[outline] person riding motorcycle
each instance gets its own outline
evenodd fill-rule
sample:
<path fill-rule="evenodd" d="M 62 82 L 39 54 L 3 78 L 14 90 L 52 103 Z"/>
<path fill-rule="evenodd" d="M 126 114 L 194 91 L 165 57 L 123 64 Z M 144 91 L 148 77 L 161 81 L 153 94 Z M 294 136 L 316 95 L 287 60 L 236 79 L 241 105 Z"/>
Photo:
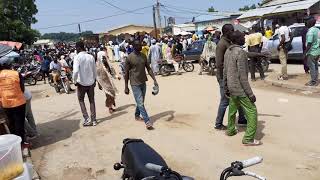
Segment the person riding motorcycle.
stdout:
<path fill-rule="evenodd" d="M 172 43 L 170 42 L 169 41 L 168 46 L 166 50 L 166 58 L 167 62 L 173 64 L 174 67 L 176 72 L 178 73 L 176 74 L 181 74 L 179 70 L 179 65 L 174 59 L 172 53 L 172 48 L 171 50 L 172 46 Z"/>
<path fill-rule="evenodd" d="M 56 86 L 61 74 L 62 67 L 60 62 L 58 62 L 57 58 L 53 58 L 55 59 L 50 63 L 50 68 L 49 72 L 51 73 L 54 84 Z"/>
<path fill-rule="evenodd" d="M 212 41 L 212 39 L 211 35 L 209 35 L 207 41 L 204 46 L 199 63 L 201 68 L 200 69 L 199 75 L 202 75 L 203 70 L 206 69 L 208 64 L 209 64 L 210 60 L 210 59 L 215 58 L 216 54 L 216 43 Z M 205 61 L 206 61 L 206 63 L 202 62 Z"/>

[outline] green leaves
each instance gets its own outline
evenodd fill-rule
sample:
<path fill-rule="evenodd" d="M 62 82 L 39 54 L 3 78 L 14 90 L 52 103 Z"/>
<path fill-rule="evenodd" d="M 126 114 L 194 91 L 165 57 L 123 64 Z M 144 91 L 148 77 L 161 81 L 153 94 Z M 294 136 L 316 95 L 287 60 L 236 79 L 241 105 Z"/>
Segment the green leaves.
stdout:
<path fill-rule="evenodd" d="M 40 34 L 38 31 L 31 29 L 31 24 L 38 22 L 34 16 L 38 11 L 34 0 L 0 0 L 0 40 L 4 40 L 21 42 L 27 44 L 32 44 Z"/>

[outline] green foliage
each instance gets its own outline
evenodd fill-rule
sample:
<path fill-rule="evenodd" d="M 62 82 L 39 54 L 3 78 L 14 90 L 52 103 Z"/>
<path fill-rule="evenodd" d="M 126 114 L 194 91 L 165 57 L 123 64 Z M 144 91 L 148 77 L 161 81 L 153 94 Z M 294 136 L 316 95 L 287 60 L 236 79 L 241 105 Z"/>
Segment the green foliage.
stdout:
<path fill-rule="evenodd" d="M 35 0 L 0 0 L 0 40 L 16 41 L 21 42 L 27 44 L 32 44 L 40 34 L 38 31 L 31 29 L 31 24 L 38 22 L 34 16 L 38 11 L 35 4 Z"/>
<path fill-rule="evenodd" d="M 216 12 L 214 7 L 212 5 L 209 9 L 208 7 L 208 12 Z"/>
<path fill-rule="evenodd" d="M 239 11 L 247 11 L 252 9 L 256 9 L 257 8 L 255 4 L 253 4 L 250 6 L 247 5 L 242 8 L 239 8 Z"/>
<path fill-rule="evenodd" d="M 42 39 L 50 39 L 60 41 L 67 42 L 74 41 L 78 41 L 80 37 L 80 34 L 76 33 L 71 33 L 61 32 L 59 33 L 46 33 L 41 36 Z M 85 35 L 92 34 L 94 33 L 91 31 L 84 31 L 86 32 L 82 32 L 81 35 Z"/>

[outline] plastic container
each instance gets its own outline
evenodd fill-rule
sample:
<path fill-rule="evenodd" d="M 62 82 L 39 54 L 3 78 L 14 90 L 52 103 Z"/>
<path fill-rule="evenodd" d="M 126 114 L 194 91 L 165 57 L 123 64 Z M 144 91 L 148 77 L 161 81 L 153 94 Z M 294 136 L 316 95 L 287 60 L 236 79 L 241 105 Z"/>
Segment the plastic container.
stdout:
<path fill-rule="evenodd" d="M 13 179 L 18 176 L 24 171 L 23 164 L 21 149 L 21 138 L 15 135 L 1 135 L 0 138 L 0 180 L 9 180 Z"/>

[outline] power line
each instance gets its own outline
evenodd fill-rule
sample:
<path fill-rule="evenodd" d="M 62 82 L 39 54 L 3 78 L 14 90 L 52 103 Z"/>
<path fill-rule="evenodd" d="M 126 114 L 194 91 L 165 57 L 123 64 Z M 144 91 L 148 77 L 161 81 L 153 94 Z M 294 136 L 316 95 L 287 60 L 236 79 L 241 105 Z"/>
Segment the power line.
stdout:
<path fill-rule="evenodd" d="M 80 24 L 96 21 L 97 21 L 113 17 L 119 16 L 130 13 L 141 10 L 145 9 L 150 8 L 153 6 L 151 5 L 152 6 L 148 6 L 140 8 L 139 8 L 132 10 L 130 10 L 126 12 L 118 13 L 116 14 L 103 17 L 91 19 L 83 21 L 70 23 L 66 24 L 64 24 L 52 26 L 40 28 L 36 28 L 39 29 L 48 29 L 60 27 L 75 25 Z"/>
<path fill-rule="evenodd" d="M 105 0 L 100 0 L 103 2 L 109 5 L 110 6 L 122 11 L 130 13 L 132 13 L 125 9 L 122 9 L 122 8 L 111 3 Z M 140 13 L 133 13 L 134 14 L 142 14 Z"/>

